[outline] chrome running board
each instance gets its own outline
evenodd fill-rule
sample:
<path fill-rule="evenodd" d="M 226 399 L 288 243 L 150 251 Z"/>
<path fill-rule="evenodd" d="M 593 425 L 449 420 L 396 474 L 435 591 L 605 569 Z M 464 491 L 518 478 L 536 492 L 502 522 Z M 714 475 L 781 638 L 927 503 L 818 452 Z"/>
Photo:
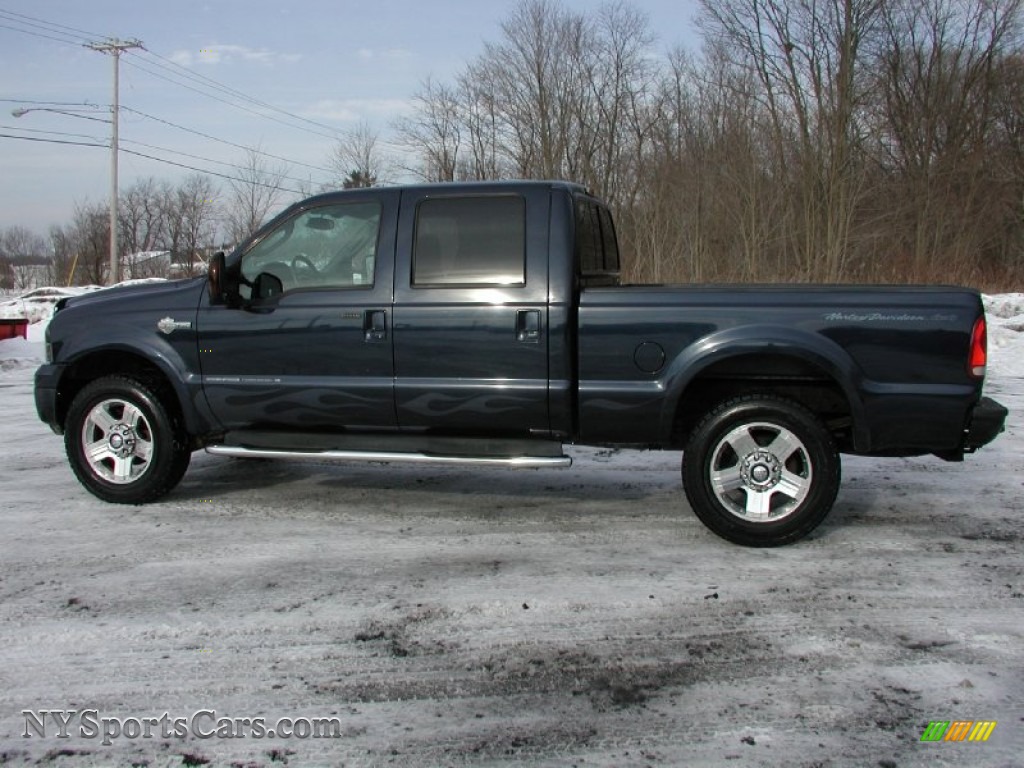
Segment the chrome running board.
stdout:
<path fill-rule="evenodd" d="M 211 455 L 241 458 L 288 459 L 297 460 L 393 462 L 493 466 L 515 468 L 562 468 L 571 466 L 573 460 L 568 456 L 471 456 L 441 455 L 416 452 L 405 452 L 389 451 L 380 452 L 343 450 L 301 451 L 247 448 L 239 446 L 211 445 L 204 449 Z"/>

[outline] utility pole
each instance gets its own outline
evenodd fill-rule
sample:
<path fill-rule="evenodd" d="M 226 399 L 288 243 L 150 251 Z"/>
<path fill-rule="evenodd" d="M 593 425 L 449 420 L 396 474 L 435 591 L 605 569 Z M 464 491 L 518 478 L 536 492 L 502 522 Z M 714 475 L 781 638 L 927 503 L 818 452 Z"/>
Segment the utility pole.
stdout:
<path fill-rule="evenodd" d="M 111 108 L 112 118 L 111 159 L 110 241 L 110 257 L 109 284 L 114 286 L 119 280 L 119 266 L 117 223 L 118 213 L 118 124 L 119 102 L 119 55 L 126 50 L 143 47 L 142 42 L 136 39 L 125 41 L 111 38 L 102 43 L 88 43 L 85 47 L 111 55 L 113 63 L 113 96 Z"/>

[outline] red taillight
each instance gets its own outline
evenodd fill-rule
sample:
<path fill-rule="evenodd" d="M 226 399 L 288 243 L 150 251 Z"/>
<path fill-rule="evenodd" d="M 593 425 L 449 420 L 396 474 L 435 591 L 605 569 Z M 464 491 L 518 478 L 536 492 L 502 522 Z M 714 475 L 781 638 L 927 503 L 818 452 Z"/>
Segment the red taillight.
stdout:
<path fill-rule="evenodd" d="M 976 321 L 972 333 L 968 369 L 971 375 L 979 378 L 984 377 L 986 371 L 987 357 L 987 339 L 986 322 L 983 316 Z"/>

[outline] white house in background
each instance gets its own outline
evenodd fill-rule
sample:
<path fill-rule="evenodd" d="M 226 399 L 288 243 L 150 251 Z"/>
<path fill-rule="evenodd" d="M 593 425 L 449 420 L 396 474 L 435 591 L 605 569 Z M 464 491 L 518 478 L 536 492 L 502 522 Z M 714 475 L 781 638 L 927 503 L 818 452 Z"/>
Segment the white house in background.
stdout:
<path fill-rule="evenodd" d="M 143 251 L 122 256 L 120 269 L 122 279 L 133 279 L 149 277 L 167 277 L 171 269 L 171 252 L 164 250 L 158 251 Z"/>

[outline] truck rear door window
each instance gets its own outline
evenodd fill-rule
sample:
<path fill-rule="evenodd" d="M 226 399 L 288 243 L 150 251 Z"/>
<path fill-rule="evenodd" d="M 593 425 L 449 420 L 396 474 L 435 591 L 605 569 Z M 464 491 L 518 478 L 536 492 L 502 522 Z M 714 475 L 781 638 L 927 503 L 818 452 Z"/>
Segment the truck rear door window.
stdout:
<path fill-rule="evenodd" d="M 522 197 L 513 195 L 491 195 L 427 199 L 419 204 L 416 217 L 412 285 L 419 286 L 525 285 L 525 202 Z"/>

